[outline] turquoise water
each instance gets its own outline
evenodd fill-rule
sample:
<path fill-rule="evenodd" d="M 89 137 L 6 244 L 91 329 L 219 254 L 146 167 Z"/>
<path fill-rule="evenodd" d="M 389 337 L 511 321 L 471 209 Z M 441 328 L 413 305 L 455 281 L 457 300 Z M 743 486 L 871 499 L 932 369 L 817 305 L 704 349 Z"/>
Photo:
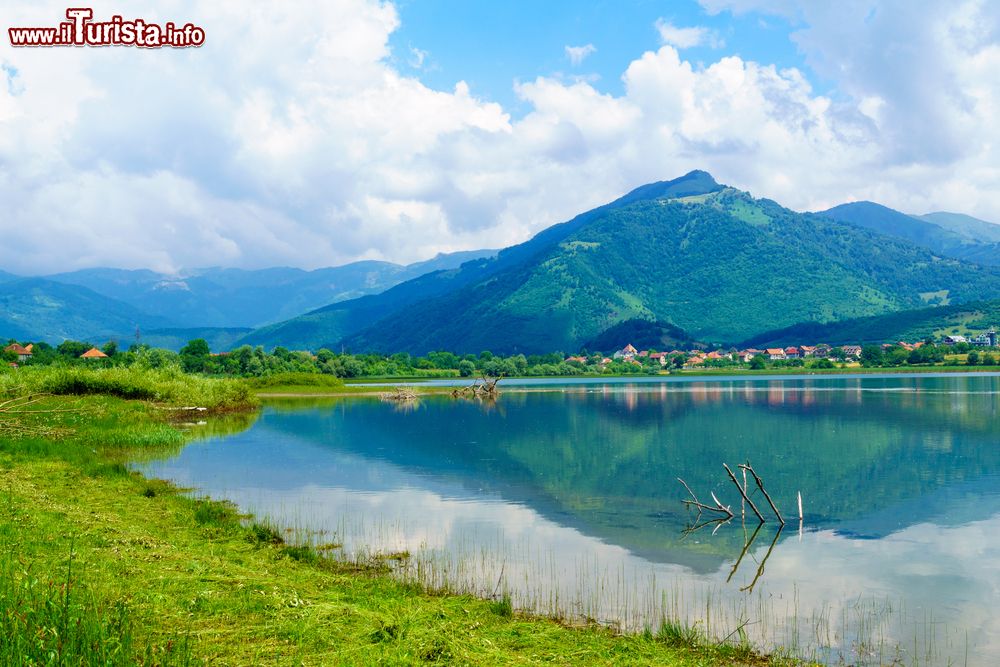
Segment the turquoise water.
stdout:
<path fill-rule="evenodd" d="M 740 628 L 761 648 L 785 647 L 829 662 L 990 665 L 1000 659 L 1000 376 L 839 377 L 611 382 L 550 382 L 522 388 L 510 385 L 494 405 L 434 396 L 405 407 L 371 398 L 272 402 L 247 432 L 191 444 L 173 459 L 142 465 L 143 472 L 175 481 L 313 534 L 316 541 L 344 543 L 344 553 L 410 551 L 411 559 L 399 575 L 486 595 L 504 590 L 523 608 L 595 619 L 630 629 L 657 626 L 664 617 L 678 618 L 720 638 Z M 750 460 L 788 523 L 780 531 L 760 493 L 751 497 L 769 520 L 760 528 L 750 512 L 743 522 L 739 493 L 723 469 Z M 714 494 L 737 514 L 733 521 L 688 531 L 698 518 L 681 503 L 687 496 L 678 476 L 705 502 Z M 798 520 L 797 494 L 802 493 L 804 520 Z"/>

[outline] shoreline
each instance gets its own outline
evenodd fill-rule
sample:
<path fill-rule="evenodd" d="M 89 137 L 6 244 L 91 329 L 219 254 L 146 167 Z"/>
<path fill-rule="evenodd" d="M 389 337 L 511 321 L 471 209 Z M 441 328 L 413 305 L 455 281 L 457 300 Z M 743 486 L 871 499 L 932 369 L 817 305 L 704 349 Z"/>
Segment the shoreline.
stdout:
<path fill-rule="evenodd" d="M 765 371 L 698 371 L 660 375 L 570 376 L 524 376 L 504 378 L 500 385 L 500 393 L 522 393 L 566 391 L 569 385 L 577 387 L 606 385 L 639 385 L 680 384 L 703 381 L 721 382 L 776 381 L 807 379 L 857 379 L 947 377 L 974 374 L 983 377 L 1000 377 L 1000 367 L 981 367 L 948 366 L 920 368 L 859 368 L 800 370 L 785 372 Z M 279 387 L 255 392 L 258 397 L 265 399 L 288 398 L 338 398 L 379 397 L 380 393 L 402 386 L 413 389 L 417 396 L 450 395 L 453 389 L 468 386 L 472 381 L 447 379 L 375 378 L 370 381 L 352 382 L 335 391 L 323 388 L 312 391 L 308 387 L 290 386 L 286 389 Z"/>

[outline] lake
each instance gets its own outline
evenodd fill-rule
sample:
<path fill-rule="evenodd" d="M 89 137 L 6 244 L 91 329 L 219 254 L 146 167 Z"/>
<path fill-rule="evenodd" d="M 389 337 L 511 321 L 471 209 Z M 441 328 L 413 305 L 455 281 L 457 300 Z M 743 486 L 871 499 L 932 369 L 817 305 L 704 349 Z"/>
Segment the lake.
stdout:
<path fill-rule="evenodd" d="M 397 574 L 437 587 L 511 597 L 515 607 L 637 630 L 676 620 L 716 638 L 745 639 L 766 650 L 783 648 L 827 663 L 1000 664 L 1000 381 L 997 375 L 729 378 L 606 382 L 561 380 L 508 386 L 494 404 L 434 395 L 404 406 L 369 397 L 316 400 L 291 399 L 267 403 L 253 426 L 236 434 L 196 441 L 168 460 L 136 464 L 137 469 L 235 504 L 294 530 L 299 539 L 340 544 L 343 559 L 404 553 Z M 727 462 L 742 483 L 740 463 L 751 462 L 787 523 L 781 530 L 760 491 L 750 497 L 768 520 L 762 526 L 749 509 L 742 519 L 740 494 L 722 466 Z M 733 521 L 696 526 L 715 515 L 698 515 L 682 503 L 689 495 L 677 478 L 683 479 L 702 503 L 713 504 L 712 494 L 736 513 Z"/>

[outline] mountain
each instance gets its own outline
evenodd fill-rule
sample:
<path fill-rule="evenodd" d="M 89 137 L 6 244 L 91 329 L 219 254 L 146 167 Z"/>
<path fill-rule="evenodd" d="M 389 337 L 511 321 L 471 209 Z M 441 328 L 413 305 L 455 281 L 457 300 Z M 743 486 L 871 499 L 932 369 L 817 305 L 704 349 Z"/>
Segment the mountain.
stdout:
<path fill-rule="evenodd" d="M 975 218 L 964 214 L 947 212 L 935 212 L 922 215 L 914 216 L 924 221 L 929 222 L 956 233 L 972 241 L 980 243 L 1000 243 L 1000 225 Z"/>
<path fill-rule="evenodd" d="M 104 268 L 88 269 L 48 276 L 48 280 L 85 287 L 105 296 L 120 300 L 142 310 L 165 317 L 189 327 L 249 328 L 287 319 L 328 304 L 383 290 L 431 271 L 452 268 L 468 260 L 496 254 L 492 249 L 438 255 L 433 259 L 404 266 L 387 262 L 363 261 L 336 267 L 308 271 L 292 268 L 273 268 L 258 270 L 211 268 L 190 271 L 174 276 L 143 270 L 127 270 Z"/>
<path fill-rule="evenodd" d="M 144 328 L 162 327 L 170 324 L 169 320 L 149 315 L 125 303 L 99 294 L 84 287 L 63 284 L 39 278 L 24 278 L 0 283 L 0 340 L 15 338 L 22 340 L 44 340 L 51 343 L 59 343 L 66 339 L 87 340 L 96 343 L 131 336 L 137 326 Z"/>
<path fill-rule="evenodd" d="M 1000 226 L 960 214 L 941 212 L 918 216 L 909 215 L 872 202 L 854 202 L 834 207 L 817 214 L 883 234 L 908 241 L 944 256 L 992 266 L 1000 266 Z"/>
<path fill-rule="evenodd" d="M 740 347 L 767 347 L 822 343 L 833 345 L 877 343 L 892 343 L 900 341 L 915 342 L 931 336 L 936 337 L 947 335 L 976 335 L 1000 324 L 1000 299 L 902 311 L 888 314 L 827 323 L 807 322 L 759 334 L 739 343 Z"/>
<path fill-rule="evenodd" d="M 717 183 L 706 172 L 693 172 L 679 179 L 644 186 L 615 201 L 545 230 L 527 242 L 500 252 L 495 259 L 477 261 L 400 285 L 380 295 L 344 302 L 256 332 L 243 341 L 293 347 L 344 347 L 354 350 L 425 352 L 431 350 L 515 352 L 574 351 L 622 321 L 641 319 L 670 323 L 695 339 L 711 342 L 737 341 L 762 331 L 805 321 L 829 321 L 1000 296 L 1000 269 L 945 259 L 917 245 L 819 215 L 798 213 Z"/>
<path fill-rule="evenodd" d="M 551 226 L 525 242 L 500 251 L 496 257 L 467 262 L 456 269 L 428 274 L 396 286 L 380 294 L 334 304 L 278 324 L 261 328 L 243 339 L 240 343 L 270 347 L 281 345 L 295 349 L 336 348 L 344 338 L 396 313 L 415 306 L 421 302 L 455 292 L 531 261 L 537 256 L 608 212 L 651 198 L 699 196 L 723 189 L 706 171 L 693 171 L 678 179 L 644 185 L 610 203 L 579 215 L 569 221 Z"/>

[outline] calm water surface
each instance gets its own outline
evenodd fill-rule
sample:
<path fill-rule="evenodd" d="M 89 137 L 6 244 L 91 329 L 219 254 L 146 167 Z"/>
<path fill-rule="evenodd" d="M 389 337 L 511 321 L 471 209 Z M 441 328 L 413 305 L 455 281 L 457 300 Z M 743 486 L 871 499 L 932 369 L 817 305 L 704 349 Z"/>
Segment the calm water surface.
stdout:
<path fill-rule="evenodd" d="M 410 551 L 401 575 L 486 595 L 506 591 L 521 608 L 586 617 L 637 630 L 673 617 L 720 638 L 741 630 L 761 648 L 783 647 L 831 662 L 1000 665 L 1000 382 L 997 376 L 736 379 L 602 384 L 563 382 L 559 391 L 506 391 L 494 405 L 431 396 L 408 408 L 365 397 L 322 402 L 287 401 L 269 404 L 251 429 L 189 445 L 175 459 L 139 465 L 146 474 L 167 478 L 310 533 L 314 541 L 343 543 L 345 553 Z M 789 524 L 741 522 L 739 494 L 722 469 L 750 459 Z M 686 495 L 680 476 L 704 502 L 713 493 L 737 512 L 735 521 L 687 532 L 697 518 L 681 504 Z M 801 491 L 805 518 L 800 529 L 796 502 Z"/>

